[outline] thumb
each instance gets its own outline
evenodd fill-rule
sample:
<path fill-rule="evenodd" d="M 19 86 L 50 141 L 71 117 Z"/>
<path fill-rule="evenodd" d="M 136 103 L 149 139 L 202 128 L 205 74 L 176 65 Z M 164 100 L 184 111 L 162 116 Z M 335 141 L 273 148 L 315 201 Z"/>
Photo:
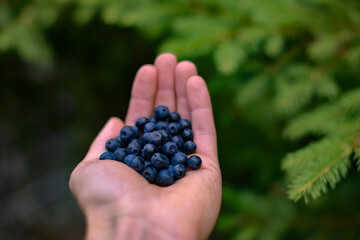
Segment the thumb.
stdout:
<path fill-rule="evenodd" d="M 121 129 L 124 125 L 123 121 L 120 119 L 116 117 L 111 117 L 99 133 L 91 145 L 86 156 L 83 161 L 87 162 L 88 161 L 93 161 L 98 160 L 100 154 L 106 151 L 105 145 L 106 141 L 119 135 Z"/>

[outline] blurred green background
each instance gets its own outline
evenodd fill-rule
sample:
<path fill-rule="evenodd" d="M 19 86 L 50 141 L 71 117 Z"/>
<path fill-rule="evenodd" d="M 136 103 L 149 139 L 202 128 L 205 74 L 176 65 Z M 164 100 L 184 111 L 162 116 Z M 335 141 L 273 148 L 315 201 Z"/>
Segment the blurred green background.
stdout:
<path fill-rule="evenodd" d="M 0 213 L 0 239 L 82 239 L 84 232 L 84 219 L 68 189 L 67 182 L 71 171 L 83 157 L 92 140 L 110 116 L 125 117 L 132 81 L 137 69 L 144 64 L 151 63 L 159 52 L 173 52 L 182 60 L 194 61 L 200 74 L 206 79 L 212 98 L 218 135 L 219 157 L 223 179 L 223 204 L 217 225 L 210 239 L 265 239 L 360 239 L 359 144 L 360 134 L 360 2 L 355 0 L 93 0 L 14 0 L 0 2 Z"/>

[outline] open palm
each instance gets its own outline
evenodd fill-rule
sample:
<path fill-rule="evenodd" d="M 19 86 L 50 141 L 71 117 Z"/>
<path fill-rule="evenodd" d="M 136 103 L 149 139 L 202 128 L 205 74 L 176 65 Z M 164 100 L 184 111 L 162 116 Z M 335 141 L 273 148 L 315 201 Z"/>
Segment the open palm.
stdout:
<path fill-rule="evenodd" d="M 140 68 L 134 80 L 128 112 L 125 121 L 126 125 L 134 125 L 136 118 L 143 116 L 150 117 L 157 105 L 167 105 L 171 111 L 178 111 L 182 118 L 186 118 L 192 121 L 194 136 L 194 141 L 197 145 L 196 154 L 202 158 L 202 164 L 200 169 L 196 171 L 188 171 L 184 177 L 168 187 L 161 187 L 148 183 L 139 173 L 122 163 L 110 160 L 98 160 L 101 153 L 105 151 L 105 142 L 110 138 L 117 136 L 124 123 L 118 118 L 112 117 L 100 132 L 92 144 L 87 155 L 74 170 L 70 179 L 70 187 L 86 217 L 87 223 L 87 239 L 115 239 L 120 236 L 126 239 L 204 239 L 208 237 L 214 226 L 220 209 L 221 199 L 221 177 L 217 155 L 216 133 L 213 118 L 210 97 L 204 80 L 197 75 L 196 67 L 191 62 L 185 61 L 178 63 L 176 57 L 171 54 L 161 54 L 155 61 L 154 65 L 146 65 Z M 101 233 L 107 229 L 111 229 L 106 233 Z"/>

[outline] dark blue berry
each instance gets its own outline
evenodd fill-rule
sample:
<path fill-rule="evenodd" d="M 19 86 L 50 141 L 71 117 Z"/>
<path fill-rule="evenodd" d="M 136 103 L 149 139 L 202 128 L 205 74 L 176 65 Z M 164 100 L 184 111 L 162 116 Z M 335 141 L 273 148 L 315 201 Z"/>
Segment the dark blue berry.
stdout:
<path fill-rule="evenodd" d="M 195 155 L 194 155 L 189 158 L 187 164 L 188 162 L 188 167 L 191 169 L 195 170 L 199 169 L 202 163 L 202 162 L 201 158 Z"/>
<path fill-rule="evenodd" d="M 137 119 L 135 124 L 136 126 L 137 127 L 142 130 L 143 130 L 145 125 L 148 121 L 149 120 L 145 117 L 141 117 Z"/>
<path fill-rule="evenodd" d="M 157 130 L 156 125 L 156 124 L 152 122 L 147 122 L 149 123 L 146 123 L 144 127 L 144 131 L 145 133 L 149 132 L 153 132 L 153 131 Z"/>
<path fill-rule="evenodd" d="M 142 176 L 150 183 L 154 183 L 156 179 L 157 173 L 157 171 L 155 167 L 151 166 L 147 166 L 141 173 Z"/>
<path fill-rule="evenodd" d="M 123 148 L 127 145 L 125 144 L 121 141 L 121 140 L 120 136 L 118 136 L 114 138 L 119 144 L 120 146 L 120 148 Z"/>
<path fill-rule="evenodd" d="M 123 162 L 124 160 L 124 158 L 127 154 L 127 152 L 125 148 L 119 148 L 114 151 L 114 155 L 117 161 L 119 161 Z"/>
<path fill-rule="evenodd" d="M 135 135 L 134 134 L 135 138 L 140 138 L 141 132 L 139 128 L 135 126 L 132 126 L 133 130 Z"/>
<path fill-rule="evenodd" d="M 171 164 L 174 165 L 178 164 L 182 164 L 186 166 L 187 165 L 187 161 L 188 159 L 187 155 L 182 152 L 177 152 L 171 159 Z"/>
<path fill-rule="evenodd" d="M 171 141 L 175 143 L 176 144 L 178 149 L 182 149 L 184 144 L 184 141 L 180 135 L 176 135 L 172 137 Z"/>
<path fill-rule="evenodd" d="M 186 143 L 185 141 L 183 148 L 183 152 L 188 155 L 194 153 L 196 150 L 196 144 L 192 141 L 187 141 Z"/>
<path fill-rule="evenodd" d="M 156 122 L 155 115 L 154 115 L 150 117 L 148 121 L 149 122 L 157 123 Z"/>
<path fill-rule="evenodd" d="M 185 176 L 186 172 L 186 167 L 182 164 L 177 164 L 173 166 L 171 165 L 170 164 L 171 168 L 169 166 L 169 168 L 172 172 L 177 180 L 178 179 L 179 179 Z"/>
<path fill-rule="evenodd" d="M 167 130 L 168 128 L 169 123 L 166 121 L 160 121 L 156 123 L 156 126 L 158 130 L 163 129 Z"/>
<path fill-rule="evenodd" d="M 145 160 L 144 162 L 144 166 L 145 168 L 149 166 L 153 166 L 151 165 L 151 161 Z"/>
<path fill-rule="evenodd" d="M 105 146 L 106 150 L 110 152 L 114 152 L 117 148 L 121 147 L 119 142 L 114 139 L 110 139 L 106 142 Z"/>
<path fill-rule="evenodd" d="M 129 166 L 130 166 L 132 161 L 132 160 L 137 156 L 133 154 L 129 154 L 125 156 L 124 159 L 124 163 Z"/>
<path fill-rule="evenodd" d="M 171 139 L 171 134 L 167 131 L 168 130 L 162 129 L 158 131 L 163 135 L 164 139 L 164 142 L 172 140 Z"/>
<path fill-rule="evenodd" d="M 144 168 L 144 160 L 141 156 L 137 156 L 133 158 L 132 159 L 130 164 L 130 168 L 131 167 L 135 170 L 139 172 L 143 170 Z"/>
<path fill-rule="evenodd" d="M 162 152 L 166 155 L 170 157 L 174 155 L 176 152 L 177 154 L 177 145 L 173 142 L 165 142 L 167 143 L 163 144 L 162 148 Z"/>
<path fill-rule="evenodd" d="M 121 129 L 120 133 L 120 137 L 122 142 L 124 143 L 128 143 L 133 139 L 135 138 L 137 134 L 134 132 L 134 128 L 130 126 L 125 126 Z"/>
<path fill-rule="evenodd" d="M 178 122 L 180 121 L 180 117 L 179 113 L 175 112 L 171 112 L 173 113 L 170 113 L 169 118 L 169 122 Z"/>
<path fill-rule="evenodd" d="M 155 119 L 158 121 L 164 120 L 168 118 L 169 116 L 169 110 L 166 106 L 160 105 L 155 108 Z"/>
<path fill-rule="evenodd" d="M 181 129 L 181 127 L 179 123 L 173 122 L 174 123 L 170 123 L 168 127 L 168 131 L 173 135 L 176 135 Z"/>
<path fill-rule="evenodd" d="M 99 158 L 101 160 L 109 159 L 110 160 L 115 160 L 115 157 L 113 153 L 111 152 L 105 152 L 101 154 Z"/>
<path fill-rule="evenodd" d="M 149 143 L 149 139 L 151 134 L 149 131 L 148 133 L 144 133 L 142 136 L 140 140 L 142 145 L 144 146 L 145 145 L 148 143 Z"/>
<path fill-rule="evenodd" d="M 191 129 L 192 128 L 191 123 L 188 119 L 182 119 L 179 121 L 179 125 L 180 124 L 182 129 L 189 128 Z"/>
<path fill-rule="evenodd" d="M 145 145 L 142 150 L 142 156 L 146 159 L 151 159 L 152 155 L 154 155 L 157 151 L 157 147 L 154 145 L 149 143 Z"/>
<path fill-rule="evenodd" d="M 143 146 L 141 140 L 136 138 L 137 139 L 132 139 L 131 142 L 136 142 L 141 146 Z"/>
<path fill-rule="evenodd" d="M 186 154 L 193 154 L 196 150 L 196 145 L 193 141 L 193 135 L 191 122 L 186 119 L 181 119 L 179 113 L 175 112 L 169 113 L 169 109 L 165 106 L 160 105 L 155 108 L 155 114 L 148 119 L 144 116 L 137 119 L 134 126 L 126 126 L 121 129 L 120 135 L 107 141 L 105 145 L 107 152 L 100 155 L 99 159 L 110 159 L 122 162 L 139 172 L 148 182 L 156 184 L 160 186 L 168 186 L 174 183 L 175 180 L 183 177 L 186 173 L 186 166 L 195 170 L 200 168 L 202 162 L 200 157 L 195 155 L 188 158 Z M 169 160 L 171 158 L 171 165 Z"/>
<path fill-rule="evenodd" d="M 164 138 L 160 131 L 155 131 L 151 133 L 149 140 L 150 143 L 156 146 L 159 146 L 164 142 Z"/>
<path fill-rule="evenodd" d="M 186 141 L 190 140 L 191 142 L 193 139 L 193 133 L 191 129 L 187 128 L 183 130 L 182 133 L 183 140 Z"/>
<path fill-rule="evenodd" d="M 141 145 L 139 141 L 135 141 L 139 139 L 134 139 L 128 144 L 127 149 L 127 153 L 129 154 L 133 154 L 137 155 L 140 154 L 141 150 Z"/>
<path fill-rule="evenodd" d="M 158 170 L 166 168 L 168 168 L 169 164 L 169 159 L 163 154 L 159 153 L 156 153 L 152 156 L 151 161 L 152 165 L 158 169 Z"/>
<path fill-rule="evenodd" d="M 162 186 L 168 186 L 174 183 L 175 179 L 174 174 L 168 169 L 162 169 L 158 174 L 155 181 L 157 185 Z"/>

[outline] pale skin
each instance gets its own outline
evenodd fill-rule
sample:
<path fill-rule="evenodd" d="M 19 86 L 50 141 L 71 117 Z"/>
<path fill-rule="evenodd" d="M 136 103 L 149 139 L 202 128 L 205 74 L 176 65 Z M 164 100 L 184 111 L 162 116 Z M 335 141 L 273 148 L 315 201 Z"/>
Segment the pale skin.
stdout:
<path fill-rule="evenodd" d="M 86 156 L 72 172 L 69 183 L 70 188 L 86 218 L 86 240 L 109 239 L 125 239 L 129 240 L 146 239 L 207 239 L 214 227 L 220 210 L 222 193 L 221 188 L 221 175 L 218 159 L 216 134 L 210 97 L 204 79 L 197 75 L 197 70 L 194 64 L 188 61 L 178 62 L 173 54 L 166 53 L 158 56 L 153 65 L 144 65 L 138 70 L 133 84 L 129 106 L 125 122 L 115 117 L 110 118 L 93 142 Z M 105 151 L 105 142 L 109 139 L 117 136 L 124 125 L 134 125 L 137 118 L 143 116 L 150 117 L 157 105 L 167 105 L 171 111 L 178 111 L 182 117 L 191 120 L 194 134 L 194 141 L 197 145 L 196 155 L 200 156 L 202 160 L 202 165 L 200 169 L 195 171 L 188 171 L 184 177 L 168 187 L 161 187 L 148 183 L 139 173 L 122 163 L 111 160 L 99 160 L 99 155 Z"/>

